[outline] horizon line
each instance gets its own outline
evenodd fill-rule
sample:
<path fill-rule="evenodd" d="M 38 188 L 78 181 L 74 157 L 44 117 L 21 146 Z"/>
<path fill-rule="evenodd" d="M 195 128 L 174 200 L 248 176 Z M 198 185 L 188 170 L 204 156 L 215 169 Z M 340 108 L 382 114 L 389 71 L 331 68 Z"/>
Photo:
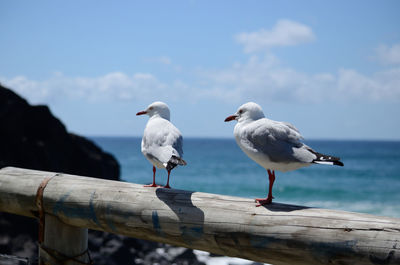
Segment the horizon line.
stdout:
<path fill-rule="evenodd" d="M 400 138 L 398 139 L 373 138 L 364 138 L 366 139 L 360 138 L 306 138 L 308 139 L 303 139 L 303 142 L 310 141 L 308 140 L 315 141 L 367 141 L 365 142 L 371 141 L 392 142 L 400 142 Z M 142 135 L 87 135 L 79 134 L 82 136 L 89 138 L 138 138 L 142 138 Z M 187 139 L 202 139 L 223 140 L 235 140 L 234 137 L 218 136 L 187 136 L 182 138 Z"/>

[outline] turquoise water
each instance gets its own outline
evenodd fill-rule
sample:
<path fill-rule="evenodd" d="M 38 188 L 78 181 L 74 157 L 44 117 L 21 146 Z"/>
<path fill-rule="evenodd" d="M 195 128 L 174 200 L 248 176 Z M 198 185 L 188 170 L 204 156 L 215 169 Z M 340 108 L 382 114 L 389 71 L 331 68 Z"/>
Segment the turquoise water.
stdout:
<path fill-rule="evenodd" d="M 296 204 L 309 206 L 360 212 L 393 217 L 400 217 L 400 142 L 376 141 L 335 141 L 314 140 L 305 142 L 319 152 L 341 157 L 345 167 L 315 165 L 286 173 L 276 172 L 276 179 L 273 192 L 276 202 Z M 233 139 L 190 139 L 184 138 L 184 158 L 187 162 L 188 166 L 175 168 L 171 174 L 171 183 L 172 188 L 252 198 L 259 197 L 265 197 L 267 192 L 268 178 L 266 171 L 243 154 Z M 132 183 L 146 184 L 152 182 L 152 166 L 142 155 L 140 149 L 141 138 L 103 137 L 91 138 L 105 150 L 115 155 L 121 165 L 122 179 Z M 159 169 L 156 175 L 156 183 L 165 185 L 167 176 L 166 171 Z"/>

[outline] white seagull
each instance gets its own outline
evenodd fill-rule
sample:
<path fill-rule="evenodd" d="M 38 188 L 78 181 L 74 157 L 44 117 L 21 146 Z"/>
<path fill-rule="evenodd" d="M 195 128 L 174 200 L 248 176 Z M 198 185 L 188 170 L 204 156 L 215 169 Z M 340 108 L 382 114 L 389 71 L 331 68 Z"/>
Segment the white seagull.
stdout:
<path fill-rule="evenodd" d="M 171 170 L 178 165 L 186 165 L 186 162 L 182 159 L 183 153 L 183 140 L 180 132 L 170 121 L 170 111 L 166 103 L 160 102 L 154 102 L 147 107 L 146 110 L 138 112 L 136 115 L 142 115 L 146 114 L 150 117 L 145 128 L 141 144 L 141 150 L 143 154 L 150 162 L 153 166 L 153 183 L 150 185 L 145 185 L 145 187 L 158 187 L 155 183 L 155 178 L 156 168 L 165 168 L 168 173 L 168 178 L 166 186 L 163 188 L 170 188 L 169 181 Z"/>
<path fill-rule="evenodd" d="M 271 203 L 273 198 L 272 193 L 272 189 L 275 179 L 275 169 L 284 172 L 308 166 L 312 164 L 322 164 L 344 166 L 340 158 L 322 154 L 315 151 L 313 149 L 301 142 L 303 138 L 296 127 L 289 123 L 276 121 L 265 118 L 262 108 L 257 103 L 249 102 L 239 107 L 236 113 L 226 118 L 225 122 L 236 120 L 238 121 L 234 129 L 234 135 L 237 143 L 244 153 L 257 163 L 267 170 L 269 177 L 269 189 L 267 198 L 254 200 L 259 203 L 257 206 Z"/>

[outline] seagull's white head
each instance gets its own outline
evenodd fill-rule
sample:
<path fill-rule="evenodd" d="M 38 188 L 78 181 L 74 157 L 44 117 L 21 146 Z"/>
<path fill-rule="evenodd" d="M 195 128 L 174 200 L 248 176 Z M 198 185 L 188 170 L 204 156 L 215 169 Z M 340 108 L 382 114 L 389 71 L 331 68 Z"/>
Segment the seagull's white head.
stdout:
<path fill-rule="evenodd" d="M 257 120 L 265 117 L 261 107 L 257 104 L 253 102 L 248 102 L 239 107 L 236 113 L 232 115 L 227 117 L 225 120 L 225 122 L 236 120 L 239 122 L 249 120 Z"/>
<path fill-rule="evenodd" d="M 150 104 L 146 109 L 146 110 L 138 112 L 136 115 L 142 115 L 146 114 L 150 116 L 150 117 L 154 117 L 158 116 L 165 119 L 170 120 L 170 111 L 167 104 L 159 101 L 158 101 Z"/>

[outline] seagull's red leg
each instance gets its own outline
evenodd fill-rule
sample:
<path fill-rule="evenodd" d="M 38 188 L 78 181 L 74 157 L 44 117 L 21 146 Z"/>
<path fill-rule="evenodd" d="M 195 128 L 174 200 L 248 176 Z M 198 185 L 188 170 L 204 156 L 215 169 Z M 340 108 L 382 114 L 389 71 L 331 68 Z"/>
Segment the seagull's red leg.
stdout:
<path fill-rule="evenodd" d="M 272 172 L 268 168 L 269 182 L 269 187 L 268 194 L 267 198 L 263 199 L 258 198 L 254 200 L 260 204 L 255 205 L 258 207 L 265 204 L 269 204 L 271 203 L 273 198 L 274 198 L 272 195 L 272 189 L 275 179 L 275 173 L 273 169 Z"/>
<path fill-rule="evenodd" d="M 155 183 L 155 179 L 156 169 L 154 165 L 153 168 L 153 183 L 149 185 L 144 185 L 144 187 L 157 187 L 157 185 Z"/>
<path fill-rule="evenodd" d="M 171 188 L 169 184 L 170 174 L 171 170 L 168 170 L 168 175 L 167 184 L 163 187 L 165 188 L 169 188 L 170 189 Z"/>

